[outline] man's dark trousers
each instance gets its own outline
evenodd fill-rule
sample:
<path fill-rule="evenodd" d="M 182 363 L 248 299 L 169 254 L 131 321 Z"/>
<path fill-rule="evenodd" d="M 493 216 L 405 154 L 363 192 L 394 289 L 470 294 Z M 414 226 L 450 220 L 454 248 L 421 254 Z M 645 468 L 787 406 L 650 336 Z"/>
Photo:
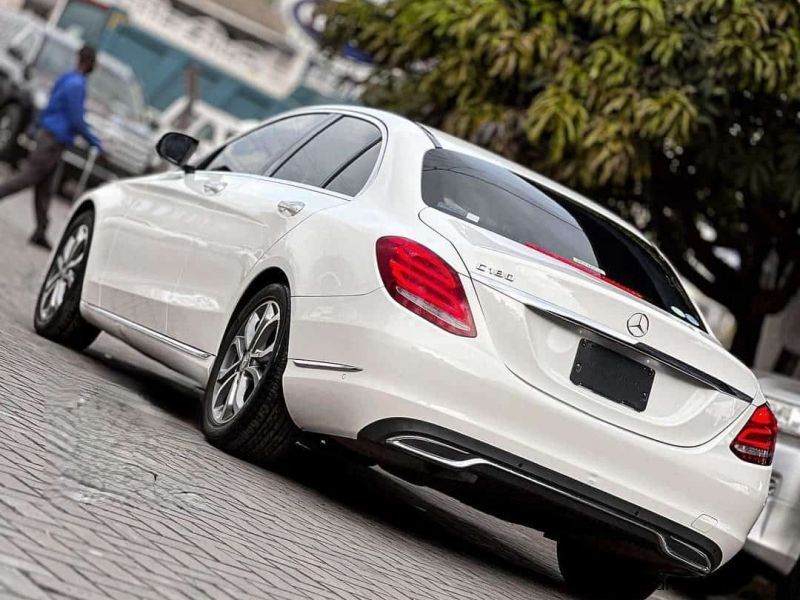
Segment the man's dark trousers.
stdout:
<path fill-rule="evenodd" d="M 54 138 L 48 131 L 40 129 L 36 136 L 36 146 L 20 171 L 8 179 L 0 183 L 0 199 L 33 186 L 35 187 L 35 213 L 37 225 L 34 237 L 44 235 L 49 222 L 49 210 L 52 194 L 53 177 L 59 165 L 65 147 Z"/>

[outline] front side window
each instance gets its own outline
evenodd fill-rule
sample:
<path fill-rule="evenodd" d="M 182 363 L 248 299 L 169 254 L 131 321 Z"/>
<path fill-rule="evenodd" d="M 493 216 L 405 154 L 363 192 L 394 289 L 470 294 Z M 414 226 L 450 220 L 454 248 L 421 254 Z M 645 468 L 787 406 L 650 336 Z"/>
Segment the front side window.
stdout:
<path fill-rule="evenodd" d="M 290 117 L 264 126 L 232 142 L 214 157 L 205 169 L 212 170 L 262 175 L 270 164 L 297 143 L 315 127 L 328 118 L 328 114 L 316 113 Z"/>
<path fill-rule="evenodd" d="M 343 117 L 325 129 L 308 142 L 278 168 L 272 177 L 314 186 L 321 187 L 343 167 L 381 139 L 381 131 L 374 125 L 361 119 L 350 117 Z"/>
<path fill-rule="evenodd" d="M 605 217 L 553 191 L 538 185 L 509 170 L 480 159 L 452 151 L 438 149 L 426 152 L 423 165 L 422 182 L 423 199 L 427 205 L 474 225 L 491 231 L 602 279 L 702 329 L 701 321 L 676 275 L 655 250 L 636 236 Z"/>

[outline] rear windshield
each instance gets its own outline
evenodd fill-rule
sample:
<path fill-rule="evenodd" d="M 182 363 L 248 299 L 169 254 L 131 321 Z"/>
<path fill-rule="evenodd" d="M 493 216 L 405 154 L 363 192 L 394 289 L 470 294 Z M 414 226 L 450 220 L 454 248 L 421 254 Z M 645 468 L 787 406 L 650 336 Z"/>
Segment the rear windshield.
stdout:
<path fill-rule="evenodd" d="M 553 191 L 540 186 L 506 169 L 477 158 L 448 150 L 436 149 L 427 152 L 424 159 L 422 179 L 423 200 L 429 206 L 529 247 L 532 251 L 549 256 L 596 277 L 677 316 L 695 327 L 702 329 L 701 321 L 676 275 L 651 247 L 617 224 Z"/>

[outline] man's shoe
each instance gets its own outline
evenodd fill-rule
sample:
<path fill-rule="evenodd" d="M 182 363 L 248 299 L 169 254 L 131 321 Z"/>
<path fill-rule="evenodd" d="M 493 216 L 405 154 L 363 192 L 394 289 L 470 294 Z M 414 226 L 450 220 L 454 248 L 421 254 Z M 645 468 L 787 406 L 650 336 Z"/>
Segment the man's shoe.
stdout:
<path fill-rule="evenodd" d="M 29 240 L 29 244 L 35 245 L 44 249 L 48 251 L 52 251 L 52 246 L 45 236 L 41 234 L 34 233 Z"/>

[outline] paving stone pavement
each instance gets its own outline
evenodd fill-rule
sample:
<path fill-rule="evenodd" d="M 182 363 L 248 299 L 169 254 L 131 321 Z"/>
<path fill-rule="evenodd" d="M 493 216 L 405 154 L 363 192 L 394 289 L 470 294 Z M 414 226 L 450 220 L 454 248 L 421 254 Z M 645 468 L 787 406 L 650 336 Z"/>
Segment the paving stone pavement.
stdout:
<path fill-rule="evenodd" d="M 378 470 L 308 459 L 283 471 L 269 471 L 228 456 L 206 443 L 196 423 L 201 390 L 104 334 L 86 353 L 74 353 L 37 337 L 32 330 L 32 308 L 47 254 L 24 243 L 33 225 L 29 196 L 23 194 L 0 203 L 0 500 L 0 598 L 93 598 L 190 599 L 202 598 L 347 599 L 567 599 L 556 564 L 553 543 L 533 531 L 490 518 L 434 492 L 407 485 Z M 67 207 L 56 202 L 53 241 L 64 221 Z M 660 591 L 661 600 L 678 596 Z"/>

